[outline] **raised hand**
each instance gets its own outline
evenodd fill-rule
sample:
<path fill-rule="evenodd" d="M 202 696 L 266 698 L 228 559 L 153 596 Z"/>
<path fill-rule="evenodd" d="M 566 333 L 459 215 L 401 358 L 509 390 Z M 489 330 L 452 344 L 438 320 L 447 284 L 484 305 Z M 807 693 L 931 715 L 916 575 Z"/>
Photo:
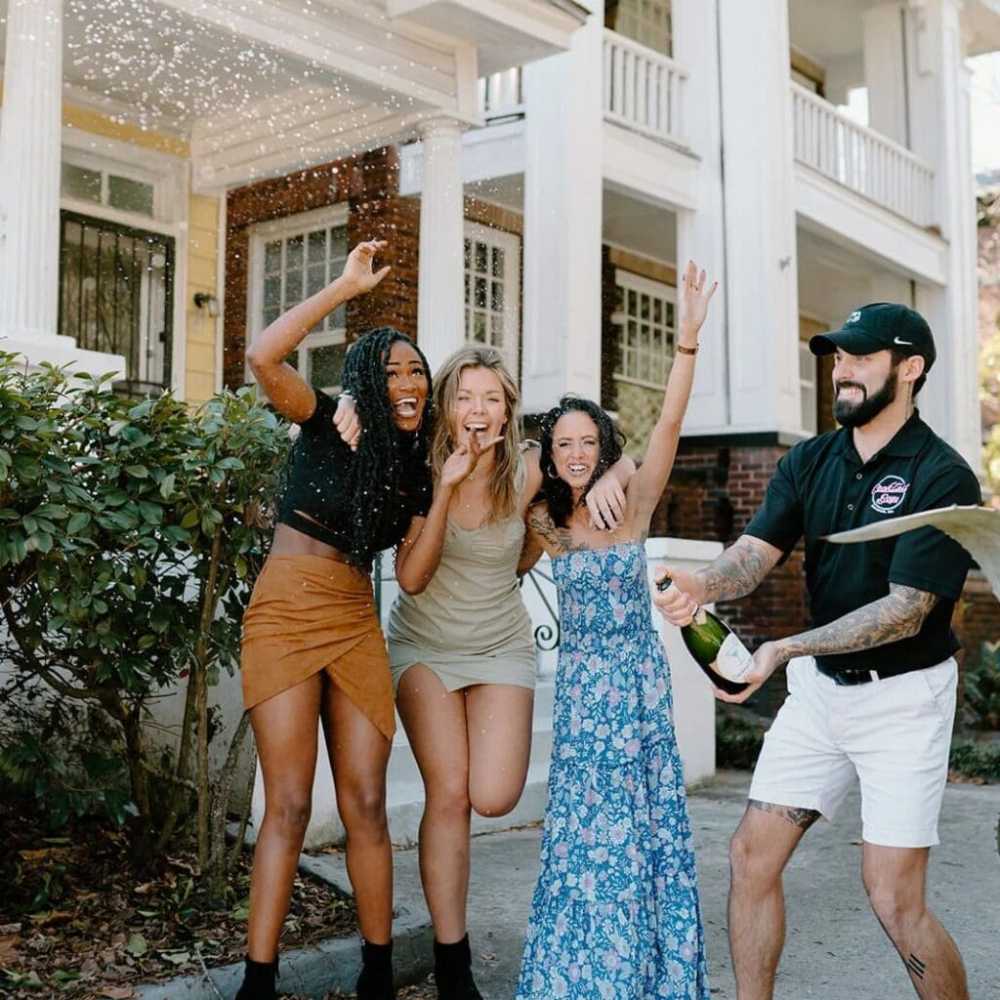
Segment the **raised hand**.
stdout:
<path fill-rule="evenodd" d="M 472 473 L 482 454 L 498 444 L 504 440 L 503 435 L 499 435 L 484 443 L 480 443 L 476 434 L 472 434 L 466 443 L 458 445 L 443 465 L 439 483 L 442 487 L 450 489 L 456 487 Z"/>
<path fill-rule="evenodd" d="M 392 269 L 386 265 L 376 272 L 373 271 L 374 256 L 388 245 L 385 240 L 372 240 L 360 243 L 351 251 L 346 261 L 340 280 L 346 284 L 352 297 L 366 293 L 378 285 Z"/>
<path fill-rule="evenodd" d="M 718 287 L 718 282 L 714 281 L 706 291 L 707 279 L 705 270 L 700 270 L 693 261 L 689 261 L 682 276 L 681 285 L 679 341 L 686 346 L 697 347 L 697 335 L 706 317 L 709 303 Z M 687 343 L 688 339 L 694 342 Z"/>

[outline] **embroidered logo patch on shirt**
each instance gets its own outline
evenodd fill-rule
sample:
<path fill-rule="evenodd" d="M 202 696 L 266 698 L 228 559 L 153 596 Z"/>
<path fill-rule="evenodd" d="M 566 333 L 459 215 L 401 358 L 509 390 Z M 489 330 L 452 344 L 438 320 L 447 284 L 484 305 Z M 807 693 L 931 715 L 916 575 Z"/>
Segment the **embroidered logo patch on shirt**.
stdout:
<path fill-rule="evenodd" d="M 898 475 L 886 475 L 872 488 L 871 501 L 872 509 L 881 514 L 887 514 L 892 513 L 900 507 L 904 500 L 910 484 Z"/>

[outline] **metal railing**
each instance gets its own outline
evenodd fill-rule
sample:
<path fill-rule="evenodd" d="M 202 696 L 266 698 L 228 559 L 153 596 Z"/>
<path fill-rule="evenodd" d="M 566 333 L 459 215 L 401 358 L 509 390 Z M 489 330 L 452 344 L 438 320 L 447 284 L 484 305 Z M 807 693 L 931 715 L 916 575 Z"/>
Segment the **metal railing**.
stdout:
<path fill-rule="evenodd" d="M 124 356 L 128 365 L 125 380 L 115 383 L 115 388 L 136 395 L 162 391 L 171 385 L 173 286 L 175 251 L 174 238 L 66 211 L 61 213 L 59 333 L 73 338 L 80 348 Z"/>
<path fill-rule="evenodd" d="M 908 150 L 875 131 L 857 123 L 841 113 L 831 104 L 795 82 L 791 83 L 795 159 L 857 193 L 922 227 L 934 223 L 934 168 Z"/>
<path fill-rule="evenodd" d="M 672 59 L 609 29 L 605 29 L 603 47 L 603 110 L 606 119 L 657 139 L 679 145 L 686 145 L 684 126 L 684 95 L 689 72 Z"/>

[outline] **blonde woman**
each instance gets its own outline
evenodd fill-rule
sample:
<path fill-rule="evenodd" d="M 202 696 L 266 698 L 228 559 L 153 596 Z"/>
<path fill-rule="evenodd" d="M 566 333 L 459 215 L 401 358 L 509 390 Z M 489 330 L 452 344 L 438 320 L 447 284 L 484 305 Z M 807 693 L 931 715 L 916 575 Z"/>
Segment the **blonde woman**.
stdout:
<path fill-rule="evenodd" d="M 421 546 L 397 576 L 401 591 L 390 612 L 387 635 L 398 708 L 425 785 L 425 807 L 419 837 L 421 878 L 435 930 L 435 977 L 440 1000 L 481 1000 L 473 978 L 466 924 L 471 809 L 484 816 L 502 816 L 514 808 L 522 793 L 529 763 L 536 662 L 531 623 L 519 591 L 518 573 L 525 533 L 525 511 L 543 484 L 537 448 L 523 448 L 518 421 L 519 391 L 498 350 L 470 345 L 449 356 L 435 376 L 434 409 L 436 420 L 430 451 L 438 514 L 432 511 L 422 528 Z M 626 457 L 596 483 L 588 502 L 594 524 L 614 528 L 624 508 L 624 491 L 635 465 Z M 449 455 L 470 457 L 466 474 L 449 486 L 443 473 Z"/>

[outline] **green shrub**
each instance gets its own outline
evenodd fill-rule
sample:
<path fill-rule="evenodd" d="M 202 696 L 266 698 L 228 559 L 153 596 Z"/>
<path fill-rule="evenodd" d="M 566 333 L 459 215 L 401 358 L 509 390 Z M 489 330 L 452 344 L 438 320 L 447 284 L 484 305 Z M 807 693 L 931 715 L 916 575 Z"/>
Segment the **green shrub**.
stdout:
<path fill-rule="evenodd" d="M 753 770 L 761 750 L 766 726 L 763 721 L 756 721 L 720 708 L 716 716 L 716 763 L 718 768 L 730 768 L 744 770 Z"/>
<path fill-rule="evenodd" d="M 964 672 L 964 696 L 963 714 L 965 723 L 973 729 L 1000 731 L 1000 642 L 983 642 L 979 662 Z"/>
<path fill-rule="evenodd" d="M 951 749 L 949 766 L 952 771 L 964 778 L 984 781 L 988 783 L 1000 781 L 1000 744 L 988 743 L 955 742 Z"/>
<path fill-rule="evenodd" d="M 13 670 L 3 688 L 0 772 L 51 805 L 56 818 L 80 811 L 89 793 L 117 819 L 132 814 L 129 827 L 137 853 L 161 851 L 189 810 L 197 808 L 199 843 L 206 857 L 210 849 L 209 816 L 226 787 L 211 788 L 208 775 L 209 714 L 206 690 L 223 669 L 235 669 L 242 615 L 270 534 L 265 512 L 287 449 L 287 430 L 250 389 L 219 394 L 194 412 L 169 395 L 137 401 L 108 392 L 108 381 L 49 367 L 27 374 L 22 359 L 0 353 L 0 602 L 3 612 L 0 657 Z M 146 732 L 149 701 L 188 679 L 184 721 L 167 753 Z M 76 731 L 81 719 L 87 723 L 84 747 L 65 744 L 72 754 L 50 753 L 51 741 L 25 739 L 30 730 L 45 735 Z M 117 755 L 125 770 L 105 763 Z M 233 764 L 240 749 L 230 747 Z M 124 802 L 115 797 L 124 784 Z"/>

